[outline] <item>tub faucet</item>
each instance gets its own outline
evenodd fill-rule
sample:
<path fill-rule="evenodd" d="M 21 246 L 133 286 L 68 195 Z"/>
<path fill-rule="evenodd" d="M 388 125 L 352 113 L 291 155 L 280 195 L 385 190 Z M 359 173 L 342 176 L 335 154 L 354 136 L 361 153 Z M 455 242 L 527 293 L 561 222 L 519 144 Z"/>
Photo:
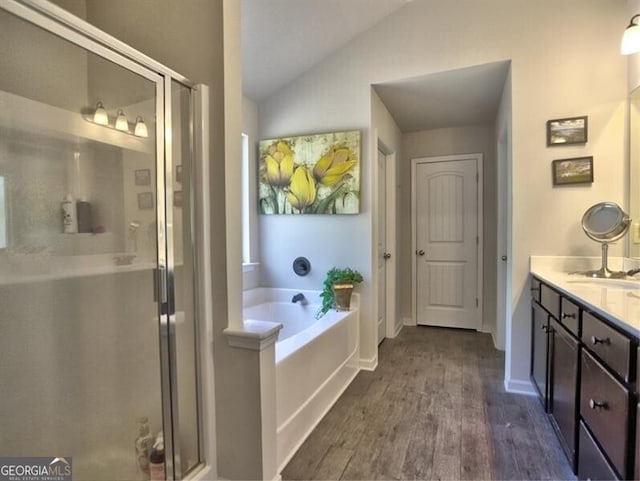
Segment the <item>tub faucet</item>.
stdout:
<path fill-rule="evenodd" d="M 305 298 L 304 294 L 300 293 L 297 294 L 292 297 L 292 298 L 291 302 L 294 303 L 301 302 L 305 301 Z"/>

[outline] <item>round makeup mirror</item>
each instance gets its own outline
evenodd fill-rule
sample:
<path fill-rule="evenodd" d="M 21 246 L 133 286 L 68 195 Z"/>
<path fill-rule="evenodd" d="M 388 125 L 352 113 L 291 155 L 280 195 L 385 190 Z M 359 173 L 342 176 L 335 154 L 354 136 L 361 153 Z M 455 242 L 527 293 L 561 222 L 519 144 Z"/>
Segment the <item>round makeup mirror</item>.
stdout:
<path fill-rule="evenodd" d="M 622 271 L 613 271 L 609 270 L 607 265 L 608 251 L 608 244 L 621 238 L 628 230 L 631 220 L 629 216 L 622 210 L 620 206 L 612 202 L 603 202 L 591 206 L 584 214 L 582 218 L 582 227 L 587 236 L 593 240 L 602 244 L 602 264 L 600 269 L 586 272 L 586 276 L 598 278 L 622 278 L 626 276 L 626 273 Z"/>

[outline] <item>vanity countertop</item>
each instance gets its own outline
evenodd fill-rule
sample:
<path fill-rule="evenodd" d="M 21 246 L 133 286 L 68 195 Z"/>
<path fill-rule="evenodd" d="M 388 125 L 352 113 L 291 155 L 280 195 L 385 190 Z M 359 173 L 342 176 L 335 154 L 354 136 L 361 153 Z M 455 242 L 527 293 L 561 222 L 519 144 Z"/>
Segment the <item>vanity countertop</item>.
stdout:
<path fill-rule="evenodd" d="M 640 280 L 621 282 L 614 280 L 600 279 L 596 281 L 586 277 L 569 273 L 599 268 L 600 258 L 584 258 L 531 256 L 530 273 L 555 288 L 562 293 L 577 300 L 590 310 L 605 318 L 622 329 L 635 336 L 640 338 Z M 626 270 L 634 266 L 632 260 L 610 258 L 609 267 L 613 270 Z"/>

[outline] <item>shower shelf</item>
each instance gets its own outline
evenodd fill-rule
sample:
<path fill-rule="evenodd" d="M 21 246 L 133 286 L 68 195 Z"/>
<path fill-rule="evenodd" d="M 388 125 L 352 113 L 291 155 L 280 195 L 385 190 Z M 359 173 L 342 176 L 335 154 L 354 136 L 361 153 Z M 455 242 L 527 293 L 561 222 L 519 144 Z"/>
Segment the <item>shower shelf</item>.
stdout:
<path fill-rule="evenodd" d="M 100 255 L 76 256 L 52 256 L 48 259 L 41 258 L 19 262 L 13 262 L 6 260 L 0 264 L 0 285 L 12 285 L 28 283 L 53 281 L 77 278 L 146 271 L 152 271 L 157 265 L 152 262 L 140 262 L 124 265 L 116 265 L 113 258 L 119 254 L 102 254 Z"/>

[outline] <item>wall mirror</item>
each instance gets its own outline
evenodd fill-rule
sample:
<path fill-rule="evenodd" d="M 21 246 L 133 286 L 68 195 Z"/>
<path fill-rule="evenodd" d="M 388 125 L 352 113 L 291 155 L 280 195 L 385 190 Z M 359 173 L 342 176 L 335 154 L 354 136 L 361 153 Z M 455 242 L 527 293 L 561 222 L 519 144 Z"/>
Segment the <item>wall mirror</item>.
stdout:
<path fill-rule="evenodd" d="M 629 156 L 630 160 L 629 171 L 629 214 L 632 220 L 628 242 L 627 256 L 634 258 L 640 258 L 640 87 L 631 92 L 629 103 L 629 117 L 630 121 L 629 130 Z"/>

